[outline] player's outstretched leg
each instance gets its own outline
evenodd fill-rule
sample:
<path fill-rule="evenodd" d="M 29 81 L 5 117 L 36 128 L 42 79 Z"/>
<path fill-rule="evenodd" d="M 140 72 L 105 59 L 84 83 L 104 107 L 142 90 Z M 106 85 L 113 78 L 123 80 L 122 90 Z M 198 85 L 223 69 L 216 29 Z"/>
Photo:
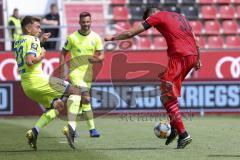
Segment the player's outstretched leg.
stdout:
<path fill-rule="evenodd" d="M 75 149 L 74 142 L 75 132 L 70 125 L 66 125 L 68 126 L 65 126 L 63 130 L 63 134 L 66 136 L 69 146 L 73 149 Z"/>
<path fill-rule="evenodd" d="M 28 143 L 32 149 L 34 149 L 36 152 L 37 148 L 37 137 L 38 133 L 35 128 L 28 130 L 26 134 L 26 137 L 28 141 Z"/>
<path fill-rule="evenodd" d="M 171 130 L 171 134 L 170 134 L 168 138 L 167 136 L 167 139 L 165 143 L 165 145 L 168 145 L 175 140 L 178 134 L 177 133 L 176 129 L 172 127 Z"/>
<path fill-rule="evenodd" d="M 192 142 L 192 139 L 190 135 L 186 132 L 182 133 L 184 134 L 179 135 L 178 144 L 177 145 L 177 149 L 182 149 L 186 147 L 186 146 Z"/>

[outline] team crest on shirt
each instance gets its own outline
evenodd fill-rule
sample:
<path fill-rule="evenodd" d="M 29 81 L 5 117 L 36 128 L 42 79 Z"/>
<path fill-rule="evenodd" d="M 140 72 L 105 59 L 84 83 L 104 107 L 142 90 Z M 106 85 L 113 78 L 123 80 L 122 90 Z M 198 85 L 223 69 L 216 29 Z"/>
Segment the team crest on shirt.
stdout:
<path fill-rule="evenodd" d="M 31 46 L 31 50 L 33 51 L 37 51 L 38 44 L 34 43 L 32 43 Z"/>
<path fill-rule="evenodd" d="M 93 47 L 94 47 L 95 44 L 94 41 L 91 41 L 92 48 Z"/>

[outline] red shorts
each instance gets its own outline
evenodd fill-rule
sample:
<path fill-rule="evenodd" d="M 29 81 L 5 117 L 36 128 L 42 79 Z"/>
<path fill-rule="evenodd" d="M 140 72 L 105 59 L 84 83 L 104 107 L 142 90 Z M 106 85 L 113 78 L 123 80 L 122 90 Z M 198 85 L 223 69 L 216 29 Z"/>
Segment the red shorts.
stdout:
<path fill-rule="evenodd" d="M 166 95 L 178 97 L 181 95 L 181 90 L 182 82 L 185 78 L 186 76 L 195 65 L 197 61 L 197 56 L 195 55 L 188 55 L 190 56 L 178 57 L 170 57 L 168 64 L 168 67 L 165 73 L 160 77 L 161 83 L 160 87 L 162 96 L 163 95 Z"/>

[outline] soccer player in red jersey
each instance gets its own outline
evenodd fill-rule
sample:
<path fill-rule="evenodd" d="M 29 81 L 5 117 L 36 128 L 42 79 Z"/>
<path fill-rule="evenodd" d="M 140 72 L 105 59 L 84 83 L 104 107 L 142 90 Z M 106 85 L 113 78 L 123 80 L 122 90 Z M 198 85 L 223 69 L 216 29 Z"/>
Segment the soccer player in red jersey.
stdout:
<path fill-rule="evenodd" d="M 161 91 L 161 101 L 167 112 L 170 119 L 170 123 L 172 127 L 172 130 L 170 135 L 167 139 L 165 144 L 168 145 L 178 136 L 178 142 L 177 147 L 178 149 L 185 148 L 192 140 L 191 136 L 187 132 L 184 126 L 181 115 L 179 111 L 179 104 L 177 99 L 180 95 L 182 82 L 191 69 L 199 70 L 201 65 L 200 58 L 199 46 L 192 31 L 192 29 L 189 23 L 185 17 L 179 14 L 174 12 L 162 11 L 156 8 L 148 8 L 144 13 L 143 17 L 144 21 L 140 25 L 129 30 L 123 32 L 118 35 L 110 36 L 105 36 L 105 41 L 109 41 L 122 40 L 134 37 L 134 36 L 139 34 L 152 27 L 158 30 L 166 40 L 168 48 L 167 51 L 169 59 L 168 67 L 165 73 L 160 77 L 161 81 L 160 87 Z"/>

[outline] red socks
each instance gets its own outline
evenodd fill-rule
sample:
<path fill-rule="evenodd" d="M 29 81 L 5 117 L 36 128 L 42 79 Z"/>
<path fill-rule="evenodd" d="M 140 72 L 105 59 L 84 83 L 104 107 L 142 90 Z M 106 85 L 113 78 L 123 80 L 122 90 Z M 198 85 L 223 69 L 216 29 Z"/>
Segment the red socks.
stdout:
<path fill-rule="evenodd" d="M 170 123 L 172 127 L 174 127 L 177 131 L 179 135 L 185 132 L 186 131 L 184 126 L 180 112 L 179 111 L 178 100 L 177 98 L 173 100 L 166 103 L 164 106 L 167 112 L 170 119 Z"/>

